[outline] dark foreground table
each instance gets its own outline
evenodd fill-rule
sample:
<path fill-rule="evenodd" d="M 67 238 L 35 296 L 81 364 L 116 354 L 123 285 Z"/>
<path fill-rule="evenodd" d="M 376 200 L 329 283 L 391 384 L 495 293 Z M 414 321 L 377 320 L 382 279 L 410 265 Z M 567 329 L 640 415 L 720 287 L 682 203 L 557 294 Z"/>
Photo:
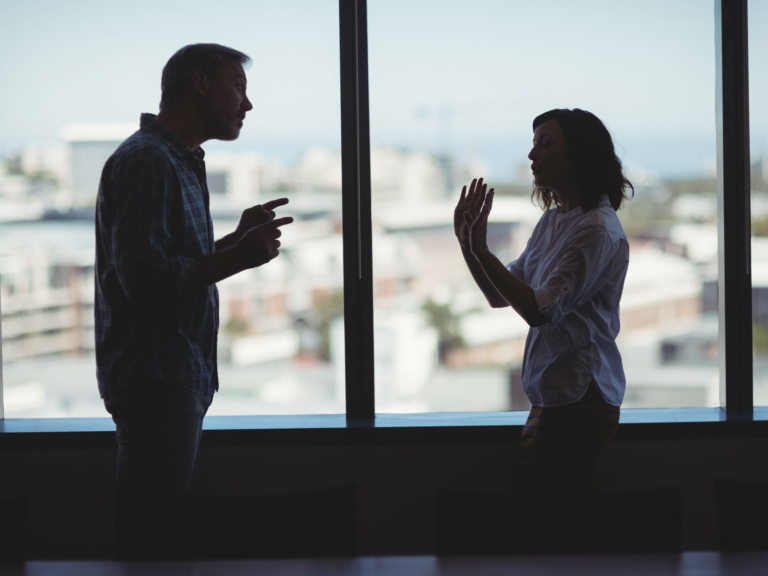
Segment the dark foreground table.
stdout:
<path fill-rule="evenodd" d="M 614 576 L 618 575 L 659 576 L 703 576 L 768 575 L 768 553 L 743 553 L 687 552 L 682 554 L 664 555 L 585 556 L 533 556 L 462 558 L 439 558 L 432 556 L 407 556 L 365 557 L 350 559 L 290 560 L 253 560 L 127 563 L 104 561 L 32 561 L 17 565 L 0 564 L 0 575 L 51 576 L 236 576 L 244 575 L 299 576 L 550 576 L 566 574 L 570 576 Z"/>

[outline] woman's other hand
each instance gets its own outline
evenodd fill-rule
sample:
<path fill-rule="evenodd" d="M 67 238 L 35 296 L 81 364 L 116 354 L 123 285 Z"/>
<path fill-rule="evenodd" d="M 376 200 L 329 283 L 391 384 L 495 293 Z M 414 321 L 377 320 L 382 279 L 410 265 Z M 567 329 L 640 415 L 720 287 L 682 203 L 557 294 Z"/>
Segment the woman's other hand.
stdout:
<path fill-rule="evenodd" d="M 462 248 L 469 248 L 469 226 L 465 218 L 466 213 L 470 216 L 470 222 L 474 220 L 478 215 L 483 204 L 486 186 L 483 185 L 483 178 L 473 180 L 467 194 L 467 187 L 463 186 L 459 201 L 454 212 L 454 230 Z"/>
<path fill-rule="evenodd" d="M 468 212 L 464 214 L 465 224 L 468 231 L 469 246 L 473 255 L 477 256 L 484 252 L 488 252 L 487 239 L 487 227 L 488 219 L 492 206 L 494 194 L 494 189 L 491 189 L 486 196 L 485 189 L 485 185 L 481 191 L 484 201 L 477 214 L 473 219 Z"/>

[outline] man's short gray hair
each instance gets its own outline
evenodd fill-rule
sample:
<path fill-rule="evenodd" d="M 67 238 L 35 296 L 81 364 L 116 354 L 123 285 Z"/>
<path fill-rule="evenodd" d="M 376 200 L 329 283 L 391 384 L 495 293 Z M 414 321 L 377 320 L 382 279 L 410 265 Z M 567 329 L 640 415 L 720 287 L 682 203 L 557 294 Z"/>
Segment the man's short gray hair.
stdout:
<path fill-rule="evenodd" d="M 192 86 L 192 77 L 195 71 L 202 70 L 207 76 L 215 76 L 223 60 L 228 59 L 236 61 L 244 65 L 251 62 L 250 57 L 239 51 L 217 44 L 205 43 L 184 46 L 173 55 L 163 68 L 161 86 L 162 93 L 160 107 L 176 104 Z"/>

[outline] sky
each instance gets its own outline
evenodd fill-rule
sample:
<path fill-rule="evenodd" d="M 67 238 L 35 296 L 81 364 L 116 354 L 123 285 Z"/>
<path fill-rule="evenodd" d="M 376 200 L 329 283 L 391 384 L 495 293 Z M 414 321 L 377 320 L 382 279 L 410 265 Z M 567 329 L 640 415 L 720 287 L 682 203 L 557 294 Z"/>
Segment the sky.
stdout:
<path fill-rule="evenodd" d="M 496 178 L 507 178 L 528 154 L 533 116 L 554 107 L 580 107 L 598 114 L 612 132 L 625 161 L 669 175 L 694 174 L 713 166 L 715 151 L 714 114 L 714 6 L 712 0 L 587 0 L 543 0 L 536 2 L 513 0 L 368 0 L 372 143 L 445 151 L 484 158 Z M 0 96 L 0 155 L 29 144 L 56 141 L 64 124 L 87 122 L 137 122 L 140 112 L 157 112 L 161 68 L 177 48 L 192 42 L 217 42 L 240 49 L 252 56 L 248 91 L 254 106 L 237 143 L 208 143 L 207 150 L 258 150 L 293 162 L 309 145 L 339 146 L 338 1 L 332 0 L 219 0 L 215 3 L 190 0 L 97 0 L 0 0 L 0 19 L 5 25 L 0 41 L 0 71 L 6 80 Z M 753 149 L 768 150 L 768 83 L 768 38 L 757 31 L 768 27 L 768 0 L 750 1 Z"/>

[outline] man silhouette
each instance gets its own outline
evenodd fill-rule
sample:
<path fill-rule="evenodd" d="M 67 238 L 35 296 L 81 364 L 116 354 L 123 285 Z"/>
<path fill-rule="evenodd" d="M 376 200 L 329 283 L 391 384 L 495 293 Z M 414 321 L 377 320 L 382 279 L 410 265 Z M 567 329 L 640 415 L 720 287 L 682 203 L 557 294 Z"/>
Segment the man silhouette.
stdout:
<path fill-rule="evenodd" d="M 290 217 L 275 219 L 274 209 L 289 202 L 282 198 L 245 210 L 235 231 L 214 242 L 202 143 L 211 139 L 236 140 L 247 112 L 254 108 L 246 95 L 247 80 L 242 66 L 251 60 L 243 53 L 217 44 L 196 44 L 183 47 L 170 58 L 162 72 L 160 113 L 141 115 L 140 129 L 119 146 L 103 168 L 96 207 L 96 294 L 95 317 L 97 376 L 100 393 L 115 423 L 119 445 L 117 471 L 119 490 L 182 493 L 188 490 L 200 440 L 203 418 L 218 387 L 217 344 L 219 301 L 216 282 L 247 269 L 263 265 L 278 256 L 280 227 L 293 222 Z"/>

